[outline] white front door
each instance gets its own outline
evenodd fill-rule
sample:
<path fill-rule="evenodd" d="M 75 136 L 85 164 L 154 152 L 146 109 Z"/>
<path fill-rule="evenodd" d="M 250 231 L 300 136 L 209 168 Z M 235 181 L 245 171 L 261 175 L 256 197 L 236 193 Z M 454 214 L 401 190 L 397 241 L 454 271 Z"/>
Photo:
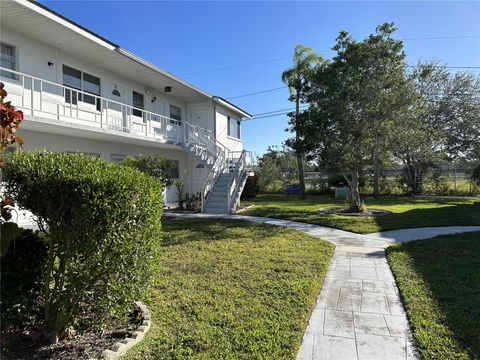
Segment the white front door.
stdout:
<path fill-rule="evenodd" d="M 194 193 L 201 192 L 203 189 L 203 185 L 208 174 L 208 170 L 203 164 L 198 162 L 194 162 L 193 175 L 192 183 L 193 187 L 193 191 Z"/>

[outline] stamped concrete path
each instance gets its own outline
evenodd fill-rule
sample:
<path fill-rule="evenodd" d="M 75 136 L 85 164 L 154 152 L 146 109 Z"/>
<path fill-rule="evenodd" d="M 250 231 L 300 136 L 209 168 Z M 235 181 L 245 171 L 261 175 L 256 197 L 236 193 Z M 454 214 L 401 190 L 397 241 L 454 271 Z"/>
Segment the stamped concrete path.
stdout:
<path fill-rule="evenodd" d="M 385 248 L 395 243 L 430 238 L 440 235 L 472 231 L 480 231 L 480 226 L 468 226 L 438 227 L 398 230 L 362 235 L 321 226 L 277 219 L 237 215 L 177 214 L 169 213 L 168 216 L 236 219 L 288 227 L 328 241 L 337 245 L 320 294 L 303 338 L 297 360 L 376 360 L 417 359 L 418 356 L 406 316 L 395 281 L 385 256 Z"/>

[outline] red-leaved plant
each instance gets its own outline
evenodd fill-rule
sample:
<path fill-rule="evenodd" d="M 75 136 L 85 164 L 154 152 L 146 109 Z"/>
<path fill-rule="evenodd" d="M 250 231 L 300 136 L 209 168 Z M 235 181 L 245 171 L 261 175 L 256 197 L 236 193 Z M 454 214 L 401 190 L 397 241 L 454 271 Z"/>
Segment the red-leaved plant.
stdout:
<path fill-rule="evenodd" d="M 4 102 L 7 92 L 4 88 L 4 84 L 0 81 L 0 124 L 1 128 L 0 135 L 0 184 L 2 180 L 2 170 L 4 162 L 4 157 L 6 149 L 11 145 L 17 144 L 20 149 L 25 141 L 19 136 L 17 136 L 17 130 L 23 118 L 23 112 L 15 108 L 10 101 Z M 2 245 L 0 253 L 3 256 L 8 249 L 9 240 L 17 235 L 18 235 L 19 230 L 15 223 L 7 223 L 12 217 L 11 210 L 15 204 L 13 199 L 2 195 L 0 198 L 0 220 L 2 236 Z"/>

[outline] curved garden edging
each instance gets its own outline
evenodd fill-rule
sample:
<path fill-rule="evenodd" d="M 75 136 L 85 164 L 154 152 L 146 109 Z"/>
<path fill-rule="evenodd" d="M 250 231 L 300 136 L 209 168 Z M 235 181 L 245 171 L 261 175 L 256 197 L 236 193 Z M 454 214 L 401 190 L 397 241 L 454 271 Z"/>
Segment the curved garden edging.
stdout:
<path fill-rule="evenodd" d="M 109 349 L 103 351 L 101 357 L 102 359 L 111 360 L 117 359 L 119 358 L 135 345 L 142 341 L 145 335 L 149 330 L 151 326 L 151 316 L 149 310 L 142 302 L 138 301 L 135 303 L 142 313 L 143 320 L 141 325 L 133 332 L 131 336 L 124 339 L 116 343 Z"/>

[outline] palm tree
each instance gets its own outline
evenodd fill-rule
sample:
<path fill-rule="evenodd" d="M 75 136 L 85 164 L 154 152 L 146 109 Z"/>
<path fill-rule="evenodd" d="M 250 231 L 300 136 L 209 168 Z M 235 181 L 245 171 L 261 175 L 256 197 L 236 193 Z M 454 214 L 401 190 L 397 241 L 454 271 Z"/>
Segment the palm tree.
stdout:
<path fill-rule="evenodd" d="M 321 57 L 315 53 L 313 49 L 299 44 L 294 47 L 293 62 L 293 66 L 282 73 L 282 81 L 288 85 L 290 93 L 290 100 L 295 101 L 295 117 L 294 126 L 296 141 L 299 141 L 300 136 L 297 130 L 297 119 L 299 118 L 300 110 L 300 103 L 301 99 L 309 73 L 316 64 L 320 61 Z M 300 192 L 301 198 L 305 198 L 305 187 L 304 166 L 303 155 L 298 149 L 296 152 L 297 157 L 300 188 Z"/>

